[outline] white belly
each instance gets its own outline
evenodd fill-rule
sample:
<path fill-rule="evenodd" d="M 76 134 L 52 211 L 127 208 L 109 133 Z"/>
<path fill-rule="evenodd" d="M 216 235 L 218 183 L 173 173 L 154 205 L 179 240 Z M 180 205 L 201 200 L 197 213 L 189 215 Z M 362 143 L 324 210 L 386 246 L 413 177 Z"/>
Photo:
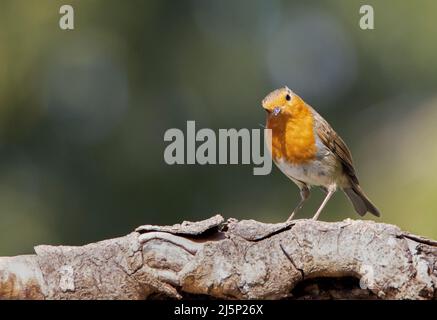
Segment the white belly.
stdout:
<path fill-rule="evenodd" d="M 276 164 L 281 171 L 287 176 L 293 180 L 297 180 L 311 186 L 323 186 L 327 187 L 334 184 L 342 187 L 346 181 L 344 181 L 341 165 L 332 159 L 326 159 L 331 157 L 327 157 L 323 159 L 311 161 L 307 164 L 294 165 L 284 161 L 282 158 L 275 161 Z"/>

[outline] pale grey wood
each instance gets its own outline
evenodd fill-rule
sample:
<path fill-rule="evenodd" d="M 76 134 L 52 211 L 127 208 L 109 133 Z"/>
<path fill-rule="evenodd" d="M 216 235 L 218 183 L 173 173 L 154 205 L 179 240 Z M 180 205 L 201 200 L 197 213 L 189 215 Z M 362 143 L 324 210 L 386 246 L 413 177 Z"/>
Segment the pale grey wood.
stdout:
<path fill-rule="evenodd" d="M 326 278 L 333 282 L 340 282 L 342 277 L 354 277 L 359 287 L 340 289 L 327 294 L 332 298 L 436 299 L 437 276 L 437 242 L 405 232 L 393 225 L 350 219 L 333 223 L 301 219 L 279 224 L 268 224 L 250 220 L 224 219 L 218 215 L 206 220 L 197 222 L 185 222 L 172 226 L 142 226 L 126 236 L 81 246 L 37 246 L 33 255 L 0 258 L 0 298 L 7 299 L 127 299 L 182 298 L 200 294 L 216 298 L 263 299 L 302 298 L 326 298 L 326 294 L 316 284 Z"/>

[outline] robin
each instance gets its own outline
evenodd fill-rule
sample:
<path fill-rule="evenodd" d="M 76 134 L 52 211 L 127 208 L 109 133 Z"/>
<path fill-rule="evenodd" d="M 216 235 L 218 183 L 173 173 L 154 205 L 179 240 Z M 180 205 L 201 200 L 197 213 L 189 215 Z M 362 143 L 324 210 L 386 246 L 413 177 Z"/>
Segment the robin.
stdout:
<path fill-rule="evenodd" d="M 269 148 L 273 160 L 279 169 L 298 186 L 300 190 L 301 200 L 291 214 L 287 221 L 291 220 L 302 207 L 310 195 L 310 186 L 319 186 L 326 194 L 325 198 L 312 219 L 317 220 L 321 212 L 338 187 L 343 191 L 352 203 L 356 212 L 361 216 L 369 212 L 376 216 L 380 217 L 380 212 L 371 202 L 361 188 L 354 167 L 351 154 L 345 143 L 324 118 L 292 91 L 287 86 L 276 90 L 267 95 L 262 102 L 262 106 L 267 112 L 267 129 L 271 129 L 267 137 L 272 139 Z"/>

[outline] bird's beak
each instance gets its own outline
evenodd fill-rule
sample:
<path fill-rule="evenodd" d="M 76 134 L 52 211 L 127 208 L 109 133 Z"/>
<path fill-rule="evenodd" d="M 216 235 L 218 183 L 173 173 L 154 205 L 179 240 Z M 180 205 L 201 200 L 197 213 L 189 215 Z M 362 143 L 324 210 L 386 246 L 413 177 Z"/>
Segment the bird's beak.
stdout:
<path fill-rule="evenodd" d="M 262 104 L 262 108 L 268 113 L 272 112 L 270 111 L 272 110 L 269 110 L 263 100 Z"/>
<path fill-rule="evenodd" d="M 262 106 L 265 111 L 269 114 L 272 113 L 273 109 L 264 103 L 262 103 Z"/>

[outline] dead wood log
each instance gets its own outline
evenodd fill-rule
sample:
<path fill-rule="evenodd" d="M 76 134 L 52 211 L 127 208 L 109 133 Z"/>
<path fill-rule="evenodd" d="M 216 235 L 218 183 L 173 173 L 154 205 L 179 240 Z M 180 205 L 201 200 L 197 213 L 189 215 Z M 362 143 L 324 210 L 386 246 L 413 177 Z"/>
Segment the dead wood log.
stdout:
<path fill-rule="evenodd" d="M 369 221 L 349 220 L 332 223 L 308 220 L 296 220 L 286 223 L 268 224 L 250 220 L 223 219 L 219 214 L 209 219 L 197 222 L 186 222 L 172 226 L 142 226 L 126 236 L 81 246 L 53 246 L 43 245 L 35 247 L 35 254 L 0 258 L 0 299 L 115 299 L 194 298 L 255 299 L 318 299 L 331 298 L 400 299 L 437 299 L 437 242 L 402 231 L 396 226 Z"/>

